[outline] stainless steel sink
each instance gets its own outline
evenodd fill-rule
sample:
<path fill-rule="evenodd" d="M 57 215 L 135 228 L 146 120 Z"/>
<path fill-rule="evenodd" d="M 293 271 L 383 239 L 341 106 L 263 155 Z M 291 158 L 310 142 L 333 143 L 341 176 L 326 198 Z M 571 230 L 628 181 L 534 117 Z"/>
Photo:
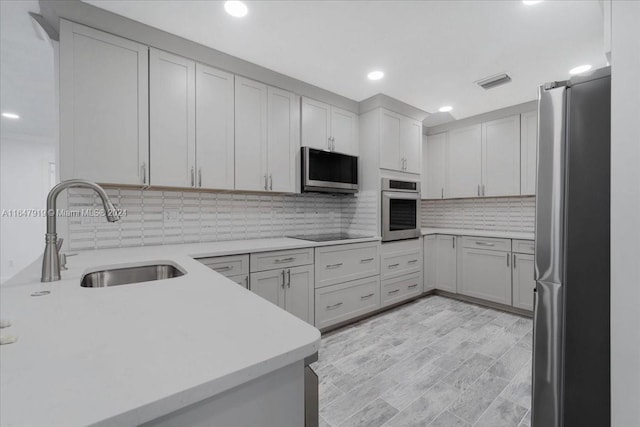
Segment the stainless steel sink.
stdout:
<path fill-rule="evenodd" d="M 141 266 L 120 268 L 98 271 L 86 274 L 82 277 L 81 286 L 86 287 L 93 288 L 114 286 L 144 282 L 173 278 L 183 276 L 184 272 L 175 266 L 168 264 L 154 264 Z"/>

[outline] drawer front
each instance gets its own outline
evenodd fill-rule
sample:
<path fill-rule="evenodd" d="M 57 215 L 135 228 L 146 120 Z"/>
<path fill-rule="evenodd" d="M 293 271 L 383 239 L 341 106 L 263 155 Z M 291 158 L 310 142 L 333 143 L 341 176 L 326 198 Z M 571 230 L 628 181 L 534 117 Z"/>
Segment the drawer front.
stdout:
<path fill-rule="evenodd" d="M 511 239 L 477 237 L 463 236 L 463 248 L 490 250 L 511 252 Z"/>
<path fill-rule="evenodd" d="M 381 280 L 413 273 L 419 273 L 422 269 L 422 255 L 420 249 L 415 249 L 413 250 L 403 251 L 390 254 L 382 255 L 381 264 Z"/>
<path fill-rule="evenodd" d="M 507 305 L 512 305 L 512 271 L 511 260 L 512 254 L 509 252 L 464 248 L 462 255 L 462 277 L 460 294 L 478 298 Z"/>
<path fill-rule="evenodd" d="M 397 303 L 413 297 L 419 296 L 423 292 L 422 279 L 422 275 L 418 273 L 394 278 L 382 281 L 381 290 L 381 306 L 383 307 Z"/>
<path fill-rule="evenodd" d="M 304 248 L 300 249 L 279 251 L 256 253 L 252 253 L 250 265 L 251 272 L 256 272 L 311 264 L 313 263 L 313 248 Z"/>
<path fill-rule="evenodd" d="M 201 258 L 197 260 L 212 269 L 228 277 L 243 275 L 249 274 L 249 254 L 244 255 L 240 255 L 205 258 Z"/>
<path fill-rule="evenodd" d="M 315 326 L 320 329 L 342 322 L 367 313 L 380 308 L 380 282 L 378 276 L 369 278 L 362 279 L 336 285 L 329 286 L 315 290 Z"/>
<path fill-rule="evenodd" d="M 534 241 L 532 240 L 518 240 L 514 239 L 512 245 L 513 243 L 513 249 L 512 251 L 516 253 L 529 254 L 534 254 Z"/>
<path fill-rule="evenodd" d="M 315 261 L 315 284 L 316 288 L 358 279 L 379 274 L 379 245 L 376 241 L 375 243 L 344 245 L 316 248 Z"/>
<path fill-rule="evenodd" d="M 248 273 L 243 275 L 231 276 L 229 278 L 241 286 L 247 289 L 249 289 L 249 277 Z"/>

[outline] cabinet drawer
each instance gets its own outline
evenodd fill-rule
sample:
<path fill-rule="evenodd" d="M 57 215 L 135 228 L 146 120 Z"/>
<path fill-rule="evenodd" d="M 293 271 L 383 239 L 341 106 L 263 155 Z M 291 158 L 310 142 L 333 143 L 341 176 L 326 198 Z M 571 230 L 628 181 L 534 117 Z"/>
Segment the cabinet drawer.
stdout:
<path fill-rule="evenodd" d="M 382 282 L 381 289 L 381 306 L 384 307 L 419 295 L 423 292 L 422 279 L 422 275 L 418 273 L 389 279 Z"/>
<path fill-rule="evenodd" d="M 228 277 L 243 275 L 247 275 L 249 272 L 249 254 L 239 255 L 205 258 L 201 258 L 197 260 L 210 268 Z"/>
<path fill-rule="evenodd" d="M 534 254 L 534 248 L 535 248 L 533 240 L 520 240 L 514 239 L 512 242 L 513 248 L 513 252 L 517 253 L 530 254 Z"/>
<path fill-rule="evenodd" d="M 316 288 L 344 282 L 379 274 L 379 243 L 370 243 L 341 245 L 316 248 L 315 261 L 315 278 Z"/>
<path fill-rule="evenodd" d="M 500 251 L 504 251 L 511 252 L 511 240 L 509 239 L 494 238 L 482 237 L 477 237 L 463 236 L 463 248 L 480 249 Z"/>
<path fill-rule="evenodd" d="M 313 248 L 304 248 L 300 249 L 279 251 L 256 253 L 252 253 L 250 265 L 251 272 L 255 272 L 312 264 L 313 262 Z"/>
<path fill-rule="evenodd" d="M 249 277 L 248 273 L 243 275 L 232 276 L 228 278 L 247 289 L 249 289 Z"/>
<path fill-rule="evenodd" d="M 416 249 L 410 250 L 381 255 L 381 280 L 413 273 L 420 272 L 422 268 L 422 255 L 420 249 Z"/>
<path fill-rule="evenodd" d="M 379 276 L 372 277 L 325 287 L 315 290 L 315 326 L 320 329 L 342 322 L 374 310 L 380 307 L 380 287 Z"/>

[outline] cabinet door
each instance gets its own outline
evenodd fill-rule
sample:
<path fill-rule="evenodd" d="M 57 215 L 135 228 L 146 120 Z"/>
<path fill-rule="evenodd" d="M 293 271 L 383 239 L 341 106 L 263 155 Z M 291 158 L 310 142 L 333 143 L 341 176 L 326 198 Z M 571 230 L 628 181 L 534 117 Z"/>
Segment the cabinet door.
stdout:
<path fill-rule="evenodd" d="M 448 198 L 467 197 L 476 197 L 480 195 L 482 154 L 481 131 L 481 125 L 477 124 L 469 127 L 450 131 L 448 136 L 447 151 L 446 184 L 445 192 Z"/>
<path fill-rule="evenodd" d="M 437 243 L 437 235 L 429 235 L 424 237 L 424 291 L 428 291 L 436 288 L 436 275 L 437 263 L 436 259 Z"/>
<path fill-rule="evenodd" d="M 465 295 L 508 305 L 511 305 L 512 290 L 511 281 L 511 267 L 510 263 L 511 253 L 498 251 L 464 248 L 462 252 L 462 288 L 459 293 Z"/>
<path fill-rule="evenodd" d="M 197 187 L 216 189 L 234 189 L 234 75 L 200 64 L 196 64 L 196 163 L 198 174 Z"/>
<path fill-rule="evenodd" d="M 520 164 L 521 166 L 520 185 L 520 190 L 522 195 L 536 195 L 537 165 L 537 111 L 521 114 Z"/>
<path fill-rule="evenodd" d="M 436 263 L 437 267 L 435 273 L 435 286 L 437 289 L 444 290 L 449 292 L 456 293 L 457 289 L 456 281 L 457 277 L 457 262 L 456 237 L 449 235 L 437 235 L 436 246 Z"/>
<path fill-rule="evenodd" d="M 444 192 L 445 186 L 446 143 L 447 139 L 447 132 L 438 134 L 427 136 L 425 145 L 423 161 L 424 166 L 422 188 L 422 197 L 428 199 L 440 199 L 446 196 Z"/>
<path fill-rule="evenodd" d="M 286 270 L 286 277 L 287 283 L 285 293 L 285 301 L 284 306 L 287 311 L 305 321 L 313 325 L 314 323 L 314 294 L 315 290 L 314 283 L 314 265 L 308 265 L 306 266 L 295 267 Z"/>
<path fill-rule="evenodd" d="M 353 155 L 358 155 L 358 118 L 357 114 L 344 110 L 335 107 L 331 107 L 331 136 L 334 140 L 334 150 L 338 152 Z"/>
<path fill-rule="evenodd" d="M 482 124 L 482 177 L 483 186 L 482 196 L 508 196 L 520 194 L 520 116 L 516 115 Z"/>
<path fill-rule="evenodd" d="M 104 183 L 137 185 L 148 184 L 149 161 L 148 110 L 148 48 L 137 43 L 66 21 L 61 19 L 60 30 L 60 172 L 62 180 L 77 178 Z"/>
<path fill-rule="evenodd" d="M 410 173 L 421 174 L 422 144 L 422 122 L 404 117 L 402 118 L 400 132 L 400 155 L 401 159 L 404 159 L 404 171 Z"/>
<path fill-rule="evenodd" d="M 326 150 L 331 148 L 329 141 L 331 134 L 331 109 L 330 105 L 308 98 L 303 97 L 301 103 L 301 145 Z"/>
<path fill-rule="evenodd" d="M 380 148 L 380 168 L 402 171 L 403 167 L 400 151 L 400 132 L 402 117 L 401 115 L 382 109 L 381 111 Z"/>
<path fill-rule="evenodd" d="M 239 190 L 262 191 L 267 190 L 267 86 L 258 82 L 236 76 L 235 81 L 235 188 Z"/>
<path fill-rule="evenodd" d="M 519 308 L 533 311 L 534 291 L 536 285 L 534 277 L 534 255 L 524 254 L 513 254 L 513 306 Z"/>
<path fill-rule="evenodd" d="M 150 73 L 150 142 L 151 184 L 159 186 L 195 187 L 195 61 L 151 48 L 149 61 Z"/>
<path fill-rule="evenodd" d="M 250 290 L 256 294 L 273 303 L 283 308 L 285 307 L 285 270 L 281 269 L 276 270 L 272 270 L 250 274 Z"/>
<path fill-rule="evenodd" d="M 299 147 L 298 116 L 299 106 L 297 105 L 298 97 L 290 92 L 270 87 L 268 87 L 268 147 L 267 152 L 268 164 L 267 168 L 269 176 L 268 184 L 270 191 L 291 192 L 295 191 L 296 152 Z"/>

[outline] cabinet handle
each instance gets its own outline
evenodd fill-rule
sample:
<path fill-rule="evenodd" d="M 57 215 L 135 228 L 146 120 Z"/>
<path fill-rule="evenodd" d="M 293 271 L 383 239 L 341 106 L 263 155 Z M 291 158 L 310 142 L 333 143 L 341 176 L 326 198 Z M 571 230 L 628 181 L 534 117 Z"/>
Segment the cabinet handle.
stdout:
<path fill-rule="evenodd" d="M 517 267 L 517 263 L 516 258 L 517 260 L 516 254 L 513 254 L 513 268 L 515 269 Z"/>
<path fill-rule="evenodd" d="M 295 257 L 290 257 L 286 258 L 282 258 L 274 260 L 275 263 L 280 263 L 291 262 L 295 260 Z"/>
<path fill-rule="evenodd" d="M 267 179 L 267 174 L 264 174 L 264 189 L 267 190 L 268 190 L 267 180 L 268 178 Z"/>
<path fill-rule="evenodd" d="M 506 257 L 507 263 L 508 268 L 510 265 L 510 255 L 508 252 Z"/>
<path fill-rule="evenodd" d="M 359 262 L 362 263 L 366 263 L 370 262 L 374 260 L 374 258 L 366 258 L 368 259 L 363 259 Z"/>
<path fill-rule="evenodd" d="M 480 196 L 480 185 L 478 185 L 477 188 L 477 196 Z"/>
<path fill-rule="evenodd" d="M 328 137 L 328 142 L 327 147 L 329 151 L 332 151 L 332 142 L 331 144 L 332 140 L 331 137 Z"/>
<path fill-rule="evenodd" d="M 482 184 L 482 196 L 485 196 L 485 186 L 486 185 Z"/>
<path fill-rule="evenodd" d="M 335 264 L 330 264 L 325 266 L 326 269 L 331 269 L 338 268 L 344 264 L 342 263 L 339 263 Z"/>
<path fill-rule="evenodd" d="M 273 188 L 273 181 L 272 174 L 269 174 L 269 190 L 272 190 Z"/>
<path fill-rule="evenodd" d="M 331 137 L 332 143 L 332 151 L 335 151 L 336 147 L 335 149 L 335 137 Z"/>
<path fill-rule="evenodd" d="M 281 272 L 282 278 L 282 282 L 281 286 L 284 290 L 285 286 L 285 270 L 282 270 Z"/>
<path fill-rule="evenodd" d="M 244 279 L 245 287 L 245 288 L 249 289 L 249 277 L 247 276 L 246 275 Z"/>
<path fill-rule="evenodd" d="M 287 287 L 290 288 L 291 286 L 291 273 L 290 269 L 287 269 Z"/>
<path fill-rule="evenodd" d="M 442 186 L 441 191 L 441 197 L 443 200 L 444 196 L 444 190 Z"/>
<path fill-rule="evenodd" d="M 200 167 L 198 170 L 198 187 L 202 188 L 202 170 Z"/>
<path fill-rule="evenodd" d="M 363 300 L 369 298 L 375 295 L 375 293 L 371 293 L 360 297 L 362 301 Z"/>
<path fill-rule="evenodd" d="M 496 245 L 493 243 L 478 241 L 476 241 L 476 244 L 479 245 L 484 246 L 488 246 L 492 247 Z"/>
<path fill-rule="evenodd" d="M 452 246 L 454 250 L 455 248 L 455 239 L 456 241 L 455 237 L 452 237 Z"/>
<path fill-rule="evenodd" d="M 400 291 L 400 289 L 394 289 L 396 290 L 388 291 L 388 295 L 391 295 L 396 293 Z"/>
<path fill-rule="evenodd" d="M 224 272 L 229 271 L 233 269 L 233 266 L 221 266 L 223 267 L 216 268 L 215 271 L 220 272 Z"/>
<path fill-rule="evenodd" d="M 417 262 L 419 260 L 415 259 L 414 260 L 410 260 L 409 259 L 408 264 L 412 264 Z"/>
<path fill-rule="evenodd" d="M 396 264 L 392 264 L 388 265 L 388 267 L 386 268 L 391 269 L 398 267 L 401 264 L 397 263 Z"/>
<path fill-rule="evenodd" d="M 147 179 L 146 178 L 146 162 L 143 162 L 141 166 L 141 172 L 142 184 L 146 184 Z"/>
<path fill-rule="evenodd" d="M 190 173 L 191 181 L 191 187 L 195 187 L 195 171 L 194 167 L 191 167 Z"/>
<path fill-rule="evenodd" d="M 326 306 L 327 311 L 328 310 L 331 310 L 336 308 L 342 305 L 343 304 L 342 302 L 338 302 L 338 303 L 331 305 Z"/>
<path fill-rule="evenodd" d="M 412 284 L 414 285 L 409 285 L 408 287 L 409 289 L 414 288 L 418 286 L 418 284 Z"/>

